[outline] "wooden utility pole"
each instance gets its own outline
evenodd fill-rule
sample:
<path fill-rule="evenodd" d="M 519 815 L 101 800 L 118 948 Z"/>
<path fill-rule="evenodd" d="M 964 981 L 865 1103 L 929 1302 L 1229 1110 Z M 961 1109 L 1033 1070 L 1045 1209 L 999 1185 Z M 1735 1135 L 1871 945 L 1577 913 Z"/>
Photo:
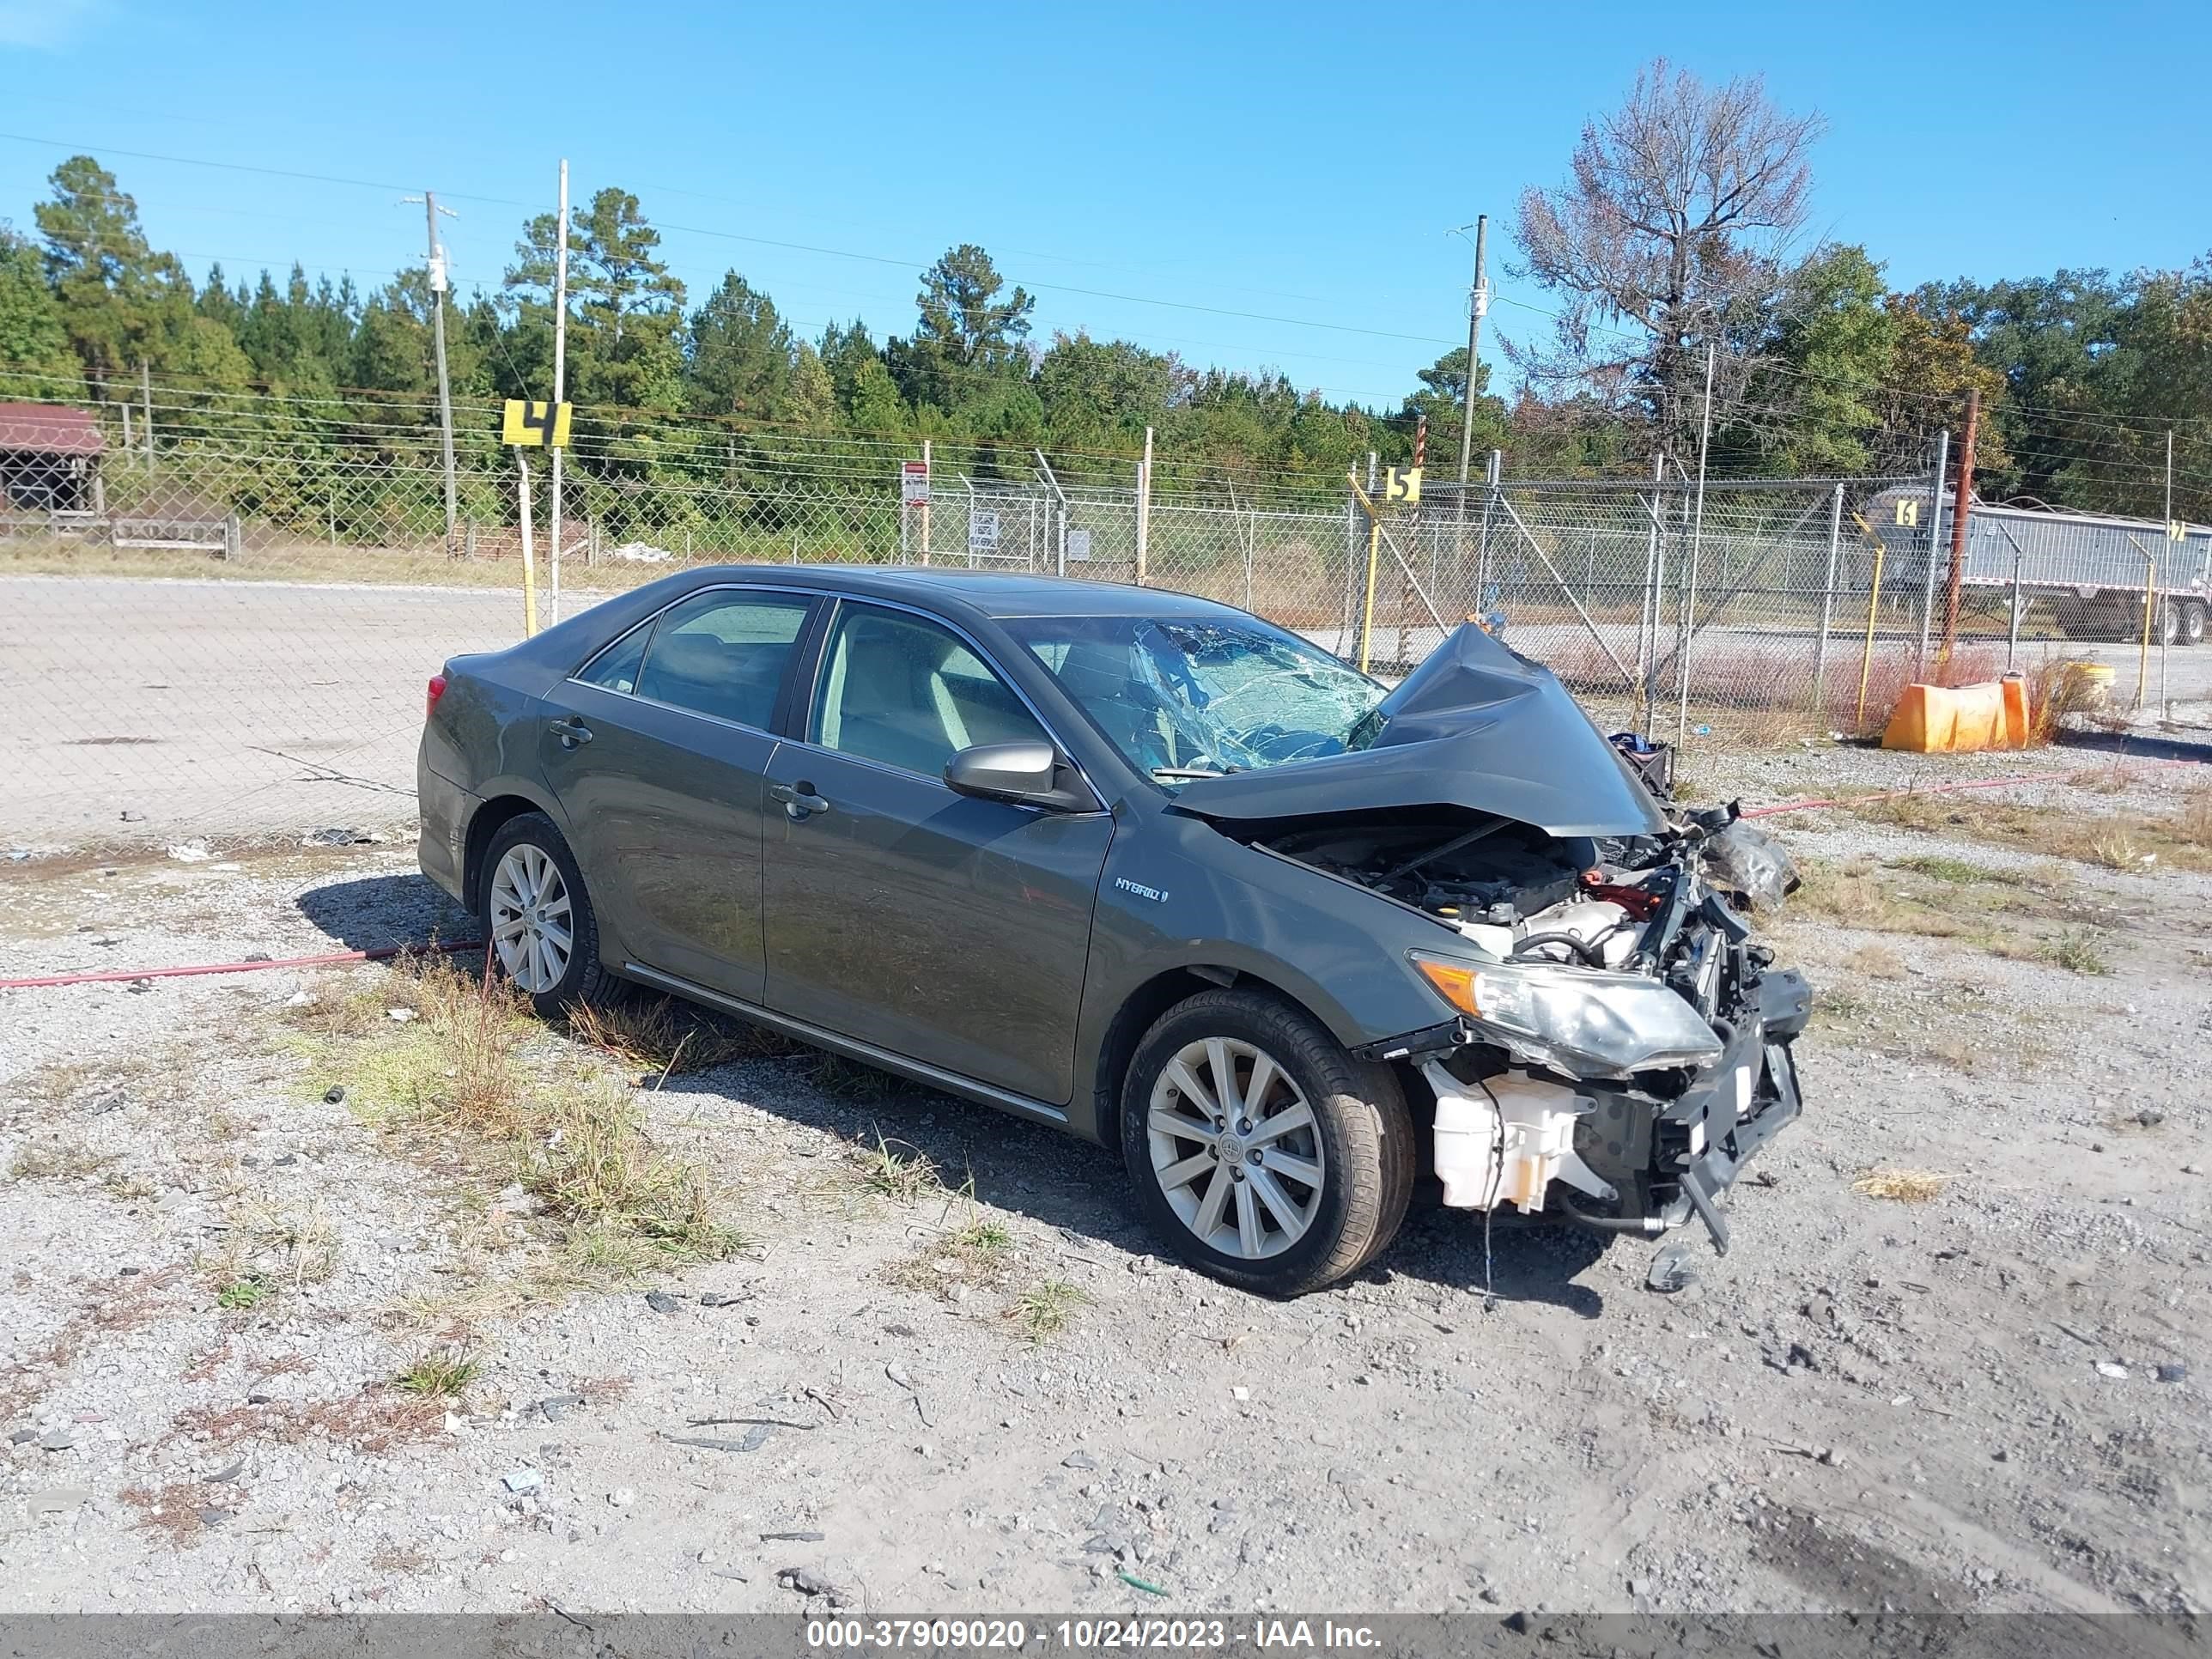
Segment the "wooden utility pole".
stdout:
<path fill-rule="evenodd" d="M 1469 315 L 1467 374 L 1463 402 L 1463 424 L 1460 453 L 1458 480 L 1464 494 L 1471 465 L 1472 437 L 1477 388 L 1477 364 L 1481 322 L 1487 307 L 1488 295 L 1485 282 L 1485 266 L 1486 246 L 1486 214 L 1477 216 L 1474 277 L 1468 301 Z"/>
<path fill-rule="evenodd" d="M 1980 398 L 1978 387 L 1969 390 L 1964 441 L 1960 450 L 1953 505 L 1950 556 L 1946 590 L 1945 618 L 1937 660 L 1939 665 L 1949 662 L 1955 645 L 1960 605 L 1965 553 L 1969 522 L 1969 506 L 1973 480 Z"/>
<path fill-rule="evenodd" d="M 446 546 L 449 558 L 457 556 L 458 509 L 453 433 L 445 331 L 444 298 L 448 283 L 445 258 L 438 240 L 437 217 L 439 211 L 434 193 L 426 189 L 424 198 L 428 245 L 427 274 L 433 319 L 435 364 L 439 386 L 444 485 Z"/>

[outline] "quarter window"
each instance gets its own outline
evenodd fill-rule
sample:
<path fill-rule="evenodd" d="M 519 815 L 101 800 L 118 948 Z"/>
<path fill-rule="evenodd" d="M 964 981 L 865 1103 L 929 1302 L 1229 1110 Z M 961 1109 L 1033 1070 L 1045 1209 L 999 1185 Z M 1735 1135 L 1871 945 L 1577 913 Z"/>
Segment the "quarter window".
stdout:
<path fill-rule="evenodd" d="M 978 655 L 947 628 L 907 614 L 847 602 L 830 638 L 810 729 L 811 739 L 823 747 L 938 778 L 954 753 L 974 744 L 1046 739 L 1046 733 L 1017 695 Z"/>
<path fill-rule="evenodd" d="M 580 681 L 625 694 L 634 694 L 652 625 L 649 621 L 635 628 L 604 650 L 574 677 Z"/>
<path fill-rule="evenodd" d="M 695 594 L 660 615 L 635 680 L 635 695 L 690 711 L 759 728 L 769 727 L 784 672 L 811 602 L 805 596 L 721 589 Z"/>

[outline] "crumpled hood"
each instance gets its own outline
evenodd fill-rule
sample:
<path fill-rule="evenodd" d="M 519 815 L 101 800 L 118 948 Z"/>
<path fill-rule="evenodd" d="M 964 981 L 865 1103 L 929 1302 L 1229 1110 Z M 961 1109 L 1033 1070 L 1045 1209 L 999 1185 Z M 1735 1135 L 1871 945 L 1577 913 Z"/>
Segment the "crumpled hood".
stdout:
<path fill-rule="evenodd" d="M 1472 623 L 1455 630 L 1377 707 L 1381 725 L 1366 747 L 1289 764 L 1187 781 L 1176 791 L 1179 807 L 1218 820 L 1266 820 L 1389 807 L 1453 805 L 1526 823 L 1555 836 L 1656 835 L 1665 826 L 1654 800 L 1633 772 L 1550 671 L 1520 657 Z"/>

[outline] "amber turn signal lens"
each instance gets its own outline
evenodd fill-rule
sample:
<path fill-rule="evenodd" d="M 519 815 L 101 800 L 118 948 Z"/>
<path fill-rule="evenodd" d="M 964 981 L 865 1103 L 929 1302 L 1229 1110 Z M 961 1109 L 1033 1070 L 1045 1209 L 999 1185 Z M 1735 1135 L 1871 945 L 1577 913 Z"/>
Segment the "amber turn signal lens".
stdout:
<path fill-rule="evenodd" d="M 1478 1000 L 1479 973 L 1474 966 L 1417 956 L 1413 963 L 1446 1002 L 1471 1017 L 1481 1017 Z"/>

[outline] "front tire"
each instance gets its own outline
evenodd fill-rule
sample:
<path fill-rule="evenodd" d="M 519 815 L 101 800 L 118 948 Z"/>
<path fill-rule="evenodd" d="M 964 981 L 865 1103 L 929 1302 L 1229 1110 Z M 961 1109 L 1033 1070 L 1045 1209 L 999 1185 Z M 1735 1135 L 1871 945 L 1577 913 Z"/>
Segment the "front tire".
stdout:
<path fill-rule="evenodd" d="M 499 829 L 486 852 L 478 913 L 496 969 L 529 997 L 538 1017 L 552 1020 L 578 1003 L 595 1004 L 604 1000 L 614 983 L 600 964 L 595 915 L 575 856 L 551 820 L 541 812 L 519 814 Z"/>
<path fill-rule="evenodd" d="M 1122 1091 L 1122 1149 L 1140 1206 L 1159 1238 L 1191 1266 L 1240 1289 L 1285 1298 L 1324 1287 L 1358 1270 L 1390 1244 L 1406 1213 L 1416 1170 L 1412 1121 L 1397 1079 L 1387 1066 L 1354 1060 L 1312 1017 L 1268 994 L 1231 989 L 1201 992 L 1168 1011 L 1152 1028 L 1133 1057 Z"/>

